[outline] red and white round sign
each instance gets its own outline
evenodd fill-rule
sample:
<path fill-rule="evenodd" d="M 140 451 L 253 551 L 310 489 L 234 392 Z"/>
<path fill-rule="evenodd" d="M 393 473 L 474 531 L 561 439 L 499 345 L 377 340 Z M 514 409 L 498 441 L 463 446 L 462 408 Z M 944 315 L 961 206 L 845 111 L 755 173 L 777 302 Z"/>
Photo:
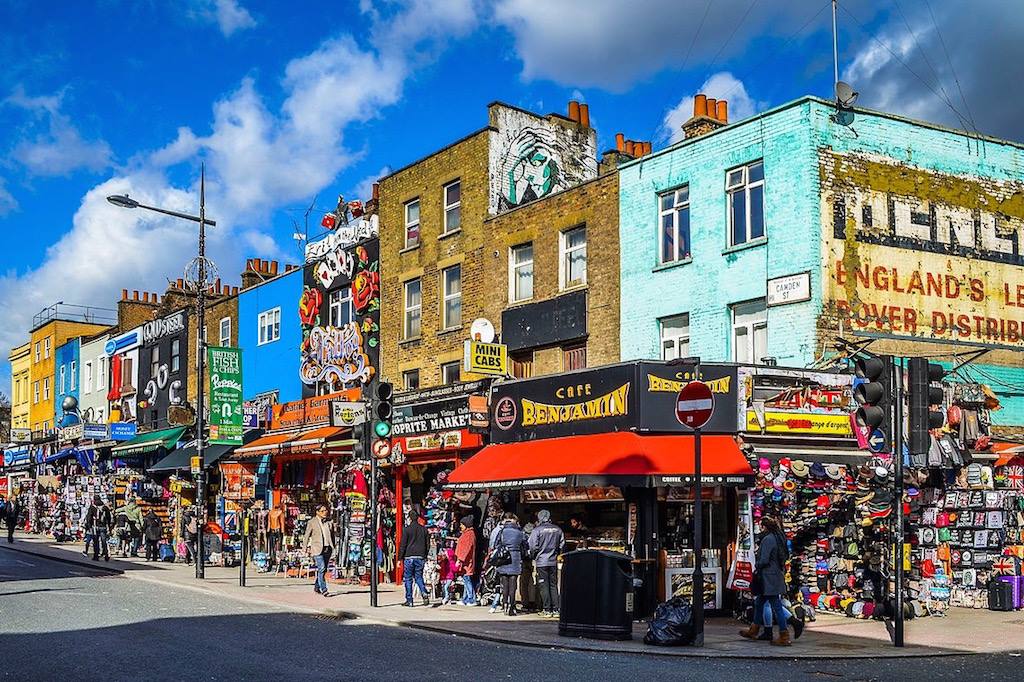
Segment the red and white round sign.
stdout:
<path fill-rule="evenodd" d="M 391 444 L 388 439 L 376 439 L 372 445 L 372 454 L 377 459 L 385 459 L 391 454 Z"/>
<path fill-rule="evenodd" d="M 699 381 L 693 381 L 683 386 L 678 395 L 676 405 L 676 417 L 681 424 L 692 429 L 702 428 L 709 422 L 714 412 L 715 402 L 713 394 L 707 384 Z"/>

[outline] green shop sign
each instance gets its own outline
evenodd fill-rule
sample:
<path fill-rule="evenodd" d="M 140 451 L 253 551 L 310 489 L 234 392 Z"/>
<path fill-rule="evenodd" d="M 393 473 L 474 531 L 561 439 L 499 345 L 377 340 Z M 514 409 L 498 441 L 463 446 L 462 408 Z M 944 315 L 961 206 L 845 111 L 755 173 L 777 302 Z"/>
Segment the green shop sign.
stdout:
<path fill-rule="evenodd" d="M 209 427 L 210 443 L 236 445 L 242 445 L 244 415 L 241 362 L 241 350 L 237 348 L 215 347 L 208 347 L 208 361 L 210 381 L 210 398 Z"/>

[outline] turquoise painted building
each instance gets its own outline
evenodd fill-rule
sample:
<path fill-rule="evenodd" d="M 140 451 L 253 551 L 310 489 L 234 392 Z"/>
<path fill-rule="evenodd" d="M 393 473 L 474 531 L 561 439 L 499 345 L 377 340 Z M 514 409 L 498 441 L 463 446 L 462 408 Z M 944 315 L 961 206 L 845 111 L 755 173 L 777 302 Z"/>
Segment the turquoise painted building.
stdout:
<path fill-rule="evenodd" d="M 828 367 L 836 357 L 838 339 L 871 341 L 873 351 L 903 355 L 929 355 L 951 364 L 980 349 L 986 353 L 957 372 L 961 380 L 990 384 L 1005 408 L 992 415 L 1001 424 L 1024 424 L 1024 146 L 873 111 L 856 109 L 850 122 L 838 122 L 833 102 L 806 97 L 730 125 L 696 117 L 683 126 L 712 129 L 620 166 L 621 359 L 699 355 L 704 361 L 739 361 L 797 367 Z"/>

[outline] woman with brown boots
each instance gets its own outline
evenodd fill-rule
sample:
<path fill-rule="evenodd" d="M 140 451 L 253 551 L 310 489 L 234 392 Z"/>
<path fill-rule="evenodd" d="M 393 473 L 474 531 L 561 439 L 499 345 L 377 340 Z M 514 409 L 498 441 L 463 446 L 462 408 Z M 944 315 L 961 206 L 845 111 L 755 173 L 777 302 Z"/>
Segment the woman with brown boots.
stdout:
<path fill-rule="evenodd" d="M 764 610 L 767 605 L 772 609 L 772 622 L 779 627 L 779 637 L 770 641 L 773 646 L 791 646 L 790 633 L 786 627 L 789 616 L 782 602 L 782 595 L 786 594 L 785 566 L 788 556 L 787 543 L 779 521 L 775 518 L 766 516 L 761 521 L 761 537 L 757 551 L 754 576 L 751 587 L 752 593 L 755 597 L 753 623 L 748 629 L 740 631 L 740 635 L 748 639 L 757 640 L 764 623 Z"/>

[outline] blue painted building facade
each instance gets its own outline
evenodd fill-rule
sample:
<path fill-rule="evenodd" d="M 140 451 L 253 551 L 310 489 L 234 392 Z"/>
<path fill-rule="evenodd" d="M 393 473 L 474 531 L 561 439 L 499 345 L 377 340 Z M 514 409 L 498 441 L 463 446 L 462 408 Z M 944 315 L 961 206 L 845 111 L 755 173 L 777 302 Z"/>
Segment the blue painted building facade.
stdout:
<path fill-rule="evenodd" d="M 678 143 L 620 167 L 621 319 L 621 359 L 696 355 L 707 361 L 767 362 L 791 367 L 828 366 L 838 337 L 855 341 L 875 336 L 871 350 L 908 356 L 926 354 L 952 362 L 955 355 L 987 347 L 987 353 L 958 372 L 960 380 L 990 384 L 1005 408 L 992 415 L 998 423 L 1024 425 L 1024 148 L 1017 144 L 973 135 L 878 112 L 857 110 L 850 125 L 837 123 L 833 103 L 808 97 Z"/>
<path fill-rule="evenodd" d="M 81 363 L 80 358 L 80 338 L 76 337 L 57 347 L 55 351 L 55 407 L 54 424 L 63 425 L 65 414 L 62 406 L 65 397 L 72 397 L 79 401 Z"/>
<path fill-rule="evenodd" d="M 299 377 L 300 355 L 302 332 L 297 310 L 303 289 L 302 268 L 296 268 L 239 292 L 238 344 L 243 350 L 242 354 L 245 400 L 278 390 L 277 402 L 287 402 L 302 399 L 302 384 Z"/>

